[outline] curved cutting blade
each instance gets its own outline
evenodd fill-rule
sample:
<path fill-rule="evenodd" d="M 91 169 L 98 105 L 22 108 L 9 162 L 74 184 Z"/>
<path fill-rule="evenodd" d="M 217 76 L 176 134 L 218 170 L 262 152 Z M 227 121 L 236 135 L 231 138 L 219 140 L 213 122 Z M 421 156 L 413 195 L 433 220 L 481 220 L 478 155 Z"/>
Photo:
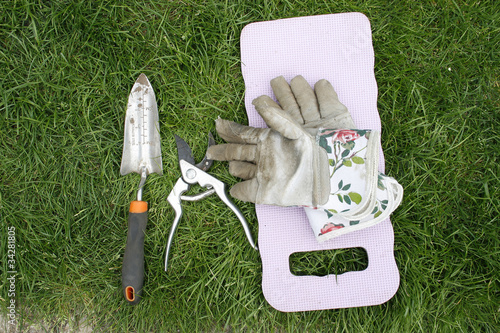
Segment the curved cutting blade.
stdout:
<path fill-rule="evenodd" d="M 174 134 L 174 135 L 176 142 L 178 153 L 178 157 L 179 161 L 184 160 L 189 163 L 193 165 L 196 163 L 192 154 L 192 151 L 188 144 L 181 138 L 178 136 Z"/>
<path fill-rule="evenodd" d="M 177 146 L 178 152 L 178 157 L 179 161 L 184 160 L 192 165 L 194 165 L 200 169 L 206 171 L 210 168 L 214 161 L 210 159 L 205 155 L 202 161 L 195 165 L 195 160 L 192 154 L 192 151 L 188 144 L 181 138 L 174 134 Z M 209 133 L 208 147 L 215 145 L 215 141 L 211 133 Z"/>
<path fill-rule="evenodd" d="M 158 111 L 154 91 L 146 75 L 141 74 L 134 84 L 129 96 L 125 120 L 124 142 L 120 173 L 124 175 L 132 172 L 141 173 L 142 168 L 146 168 L 147 174 L 156 173 L 162 175 L 162 161 Z"/>
<path fill-rule="evenodd" d="M 213 162 L 213 160 L 209 159 L 205 153 L 205 155 L 202 161 L 195 166 L 201 169 L 201 170 L 206 171 L 212 166 Z M 215 141 L 212 134 L 209 132 L 209 133 L 208 145 L 207 150 L 210 146 L 215 145 Z"/>

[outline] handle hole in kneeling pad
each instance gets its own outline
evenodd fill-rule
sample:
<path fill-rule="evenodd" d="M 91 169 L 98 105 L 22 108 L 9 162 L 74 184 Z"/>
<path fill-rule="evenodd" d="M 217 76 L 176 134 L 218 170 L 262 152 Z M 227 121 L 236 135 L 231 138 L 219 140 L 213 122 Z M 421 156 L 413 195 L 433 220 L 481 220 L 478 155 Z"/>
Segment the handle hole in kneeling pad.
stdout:
<path fill-rule="evenodd" d="M 311 275 L 315 276 L 338 275 L 352 271 L 360 271 L 365 270 L 368 266 L 368 256 L 366 250 L 360 247 L 356 247 L 354 248 L 347 248 L 306 252 L 296 252 L 291 254 L 289 258 L 291 274 L 298 276 L 304 276 Z"/>

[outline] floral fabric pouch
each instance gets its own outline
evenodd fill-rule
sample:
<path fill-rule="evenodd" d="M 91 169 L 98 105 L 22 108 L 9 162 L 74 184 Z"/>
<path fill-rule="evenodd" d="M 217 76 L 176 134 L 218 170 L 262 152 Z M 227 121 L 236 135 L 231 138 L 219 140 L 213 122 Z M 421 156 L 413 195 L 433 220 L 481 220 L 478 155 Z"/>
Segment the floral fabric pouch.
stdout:
<path fill-rule="evenodd" d="M 318 144 L 327 151 L 329 162 L 331 193 L 327 203 L 318 207 L 304 207 L 315 236 L 319 242 L 374 225 L 384 220 L 395 210 L 402 200 L 403 189 L 394 179 L 378 172 L 378 150 L 380 137 L 379 132 L 370 130 L 320 129 L 317 135 Z"/>

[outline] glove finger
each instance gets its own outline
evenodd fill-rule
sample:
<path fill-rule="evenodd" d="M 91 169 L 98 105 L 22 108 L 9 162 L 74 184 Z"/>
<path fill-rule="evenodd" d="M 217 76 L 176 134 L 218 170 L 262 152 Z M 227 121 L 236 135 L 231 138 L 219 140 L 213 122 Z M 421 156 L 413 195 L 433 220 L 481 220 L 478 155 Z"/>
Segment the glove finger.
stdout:
<path fill-rule="evenodd" d="M 347 114 L 349 114 L 348 108 L 339 101 L 338 96 L 330 82 L 324 79 L 318 81 L 315 85 L 315 90 L 322 118 L 333 118 Z"/>
<path fill-rule="evenodd" d="M 228 143 L 230 144 L 222 144 L 209 147 L 207 151 L 207 156 L 209 159 L 221 161 L 239 161 L 256 162 L 257 152 L 257 145 L 247 145 Z"/>
<path fill-rule="evenodd" d="M 264 129 L 251 127 L 239 124 L 232 121 L 226 120 L 219 117 L 216 121 L 216 130 L 221 137 L 228 143 L 238 143 L 257 144 L 265 134 L 265 133 L 269 132 L 269 129 Z"/>
<path fill-rule="evenodd" d="M 307 81 L 300 75 L 293 78 L 290 83 L 291 89 L 300 108 L 300 111 L 305 124 L 309 122 L 314 121 L 320 119 L 320 113 L 316 96 L 313 90 Z"/>
<path fill-rule="evenodd" d="M 291 118 L 295 120 L 297 123 L 302 124 L 304 123 L 300 110 L 299 105 L 298 105 L 290 87 L 288 83 L 283 76 L 281 76 L 276 78 L 272 79 L 270 83 L 274 93 L 283 110 L 290 114 Z"/>
<path fill-rule="evenodd" d="M 230 195 L 242 201 L 250 202 L 255 203 L 257 196 L 257 191 L 259 185 L 257 179 L 253 178 L 254 179 L 244 181 L 240 183 L 235 184 L 230 190 Z"/>
<path fill-rule="evenodd" d="M 255 177 L 257 171 L 257 167 L 255 164 L 241 161 L 233 161 L 229 162 L 229 173 L 234 176 L 242 179 L 247 180 L 251 179 Z"/>
<path fill-rule="evenodd" d="M 302 126 L 293 119 L 290 114 L 281 109 L 269 96 L 263 95 L 253 100 L 252 104 L 256 107 L 257 112 L 261 115 L 264 120 L 269 127 L 277 131 L 286 138 L 294 140 L 297 139 L 306 133 L 302 128 Z"/>

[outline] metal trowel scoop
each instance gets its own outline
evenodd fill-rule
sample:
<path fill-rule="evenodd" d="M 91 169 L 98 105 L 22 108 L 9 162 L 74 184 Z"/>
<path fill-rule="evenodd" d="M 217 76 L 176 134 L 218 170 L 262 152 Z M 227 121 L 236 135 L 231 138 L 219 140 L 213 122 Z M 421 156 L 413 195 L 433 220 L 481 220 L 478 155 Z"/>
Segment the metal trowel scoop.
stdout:
<path fill-rule="evenodd" d="M 128 98 L 128 102 L 125 121 L 123 153 L 120 172 L 122 176 L 134 172 L 141 175 L 140 181 L 137 193 L 137 200 L 131 202 L 129 212 L 127 241 L 123 260 L 122 275 L 122 285 L 125 298 L 131 304 L 137 304 L 140 300 L 144 275 L 144 239 L 147 220 L 148 205 L 142 198 L 143 188 L 148 174 L 155 173 L 162 175 L 162 163 L 157 104 L 152 86 L 145 75 L 141 74 L 134 84 Z"/>

